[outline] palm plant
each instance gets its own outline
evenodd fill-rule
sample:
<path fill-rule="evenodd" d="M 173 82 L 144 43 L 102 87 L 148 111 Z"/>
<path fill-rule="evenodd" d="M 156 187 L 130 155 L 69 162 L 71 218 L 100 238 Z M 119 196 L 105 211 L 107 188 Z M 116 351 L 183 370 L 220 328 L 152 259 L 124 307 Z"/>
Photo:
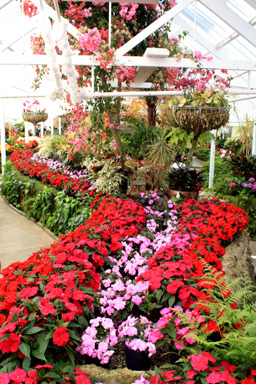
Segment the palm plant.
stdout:
<path fill-rule="evenodd" d="M 156 135 L 156 136 L 152 144 L 148 145 L 146 156 L 146 160 L 147 158 L 155 169 L 156 183 L 156 187 L 158 187 L 159 189 L 164 174 L 169 168 L 172 160 L 173 154 L 173 150 L 168 144 L 169 133 L 166 129 L 162 129 L 160 133 Z"/>

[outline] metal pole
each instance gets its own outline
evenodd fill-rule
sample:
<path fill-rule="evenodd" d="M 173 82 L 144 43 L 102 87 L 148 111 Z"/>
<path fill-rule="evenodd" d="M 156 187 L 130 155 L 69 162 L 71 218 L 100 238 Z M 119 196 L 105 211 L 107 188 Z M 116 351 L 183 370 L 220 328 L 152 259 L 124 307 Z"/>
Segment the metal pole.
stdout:
<path fill-rule="evenodd" d="M 51 136 L 55 135 L 54 134 L 54 118 L 52 115 L 51 120 Z"/>
<path fill-rule="evenodd" d="M 215 156 L 215 139 L 213 139 L 212 141 L 211 139 L 210 156 L 210 161 L 209 178 L 209 183 L 208 187 L 211 188 L 213 186 L 214 174 Z"/>
<path fill-rule="evenodd" d="M 59 117 L 59 135 L 61 135 L 61 117 Z"/>
<path fill-rule="evenodd" d="M 2 170 L 2 174 L 4 174 L 4 166 L 6 162 L 6 142 L 5 125 L 4 108 L 4 100 L 2 100 L 1 105 L 0 113 L 1 113 L 0 121 L 1 127 L 1 156 Z"/>
<path fill-rule="evenodd" d="M 255 121 L 254 119 L 253 128 L 253 134 L 252 149 L 252 155 L 256 156 L 256 126 Z"/>
<path fill-rule="evenodd" d="M 28 136 L 29 127 L 29 123 L 25 121 L 24 124 L 25 122 L 25 142 L 28 143 L 29 139 L 28 138 L 29 134 Z"/>
<path fill-rule="evenodd" d="M 41 138 L 45 137 L 44 136 L 44 125 L 42 121 L 41 123 Z"/>

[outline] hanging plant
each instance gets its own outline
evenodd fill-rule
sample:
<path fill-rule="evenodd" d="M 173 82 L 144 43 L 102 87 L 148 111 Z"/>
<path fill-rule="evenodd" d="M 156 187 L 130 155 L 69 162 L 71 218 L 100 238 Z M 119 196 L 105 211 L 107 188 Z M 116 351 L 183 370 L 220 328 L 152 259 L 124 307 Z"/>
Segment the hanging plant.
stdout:
<path fill-rule="evenodd" d="M 213 91 L 212 89 L 208 89 L 203 92 L 198 91 L 176 97 L 170 101 L 167 112 L 168 118 L 168 122 L 170 125 L 179 126 L 187 132 L 190 133 L 194 133 L 195 141 L 204 132 L 219 128 L 227 123 L 229 119 L 229 112 L 228 101 L 225 97 L 225 92 Z"/>

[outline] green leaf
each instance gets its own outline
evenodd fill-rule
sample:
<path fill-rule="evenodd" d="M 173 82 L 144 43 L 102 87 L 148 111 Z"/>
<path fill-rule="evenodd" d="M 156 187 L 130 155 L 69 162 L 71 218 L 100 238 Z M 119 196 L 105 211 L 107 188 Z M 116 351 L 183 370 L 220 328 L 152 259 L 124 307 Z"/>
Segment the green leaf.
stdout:
<path fill-rule="evenodd" d="M 14 315 L 12 317 L 11 322 L 14 323 L 12 322 L 17 322 L 19 320 L 17 312 L 15 311 Z"/>
<path fill-rule="evenodd" d="M 24 331 L 24 334 L 28 334 L 29 335 L 37 333 L 43 330 L 43 328 L 39 327 L 31 327 L 33 328 L 29 328 L 25 333 Z"/>
<path fill-rule="evenodd" d="M 88 327 L 88 322 L 84 316 L 79 316 L 78 319 L 78 323 L 79 323 L 81 327 L 86 327 L 84 328 Z"/>
<path fill-rule="evenodd" d="M 67 354 L 69 357 L 73 365 L 75 364 L 74 358 L 74 354 L 71 350 L 67 349 L 66 350 Z"/>
<path fill-rule="evenodd" d="M 23 360 L 22 364 L 22 368 L 28 372 L 30 368 L 31 362 L 32 361 L 28 358 L 27 358 Z"/>
<path fill-rule="evenodd" d="M 31 321 L 35 320 L 36 312 L 31 312 L 33 313 L 30 313 L 28 320 Z"/>
<path fill-rule="evenodd" d="M 161 303 L 163 303 L 170 297 L 170 293 L 169 292 L 165 292 L 162 298 Z"/>
<path fill-rule="evenodd" d="M 30 347 L 29 345 L 22 342 L 22 343 L 19 344 L 19 350 L 28 358 L 30 358 Z"/>
<path fill-rule="evenodd" d="M 32 355 L 38 359 L 40 360 L 47 361 L 45 357 L 44 353 L 43 353 L 38 349 L 34 350 L 32 350 Z"/>
<path fill-rule="evenodd" d="M 168 301 L 169 308 L 170 307 L 172 307 L 175 301 L 175 296 L 171 296 Z"/>
<path fill-rule="evenodd" d="M 160 302 L 160 300 L 162 296 L 163 292 L 161 289 L 159 289 L 157 290 L 155 295 L 158 302 Z"/>
<path fill-rule="evenodd" d="M 39 349 L 38 347 L 38 351 L 44 356 L 44 354 L 46 350 L 49 343 L 49 338 L 47 338 L 48 332 L 46 331 L 47 332 L 42 332 L 38 334 L 35 335 L 35 337 L 38 343 Z"/>

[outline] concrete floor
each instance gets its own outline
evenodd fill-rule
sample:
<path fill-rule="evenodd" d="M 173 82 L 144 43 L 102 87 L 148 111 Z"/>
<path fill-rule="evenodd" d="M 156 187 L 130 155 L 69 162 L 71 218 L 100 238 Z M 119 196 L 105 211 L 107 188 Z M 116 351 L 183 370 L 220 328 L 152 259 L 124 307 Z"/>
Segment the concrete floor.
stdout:
<path fill-rule="evenodd" d="M 10 264 L 17 261 L 25 261 L 33 252 L 37 252 L 41 248 L 50 246 L 54 241 L 53 237 L 46 232 L 35 223 L 27 219 L 22 215 L 16 212 L 6 203 L 2 197 L 0 197 L 0 256 L 1 270 L 8 266 Z"/>

